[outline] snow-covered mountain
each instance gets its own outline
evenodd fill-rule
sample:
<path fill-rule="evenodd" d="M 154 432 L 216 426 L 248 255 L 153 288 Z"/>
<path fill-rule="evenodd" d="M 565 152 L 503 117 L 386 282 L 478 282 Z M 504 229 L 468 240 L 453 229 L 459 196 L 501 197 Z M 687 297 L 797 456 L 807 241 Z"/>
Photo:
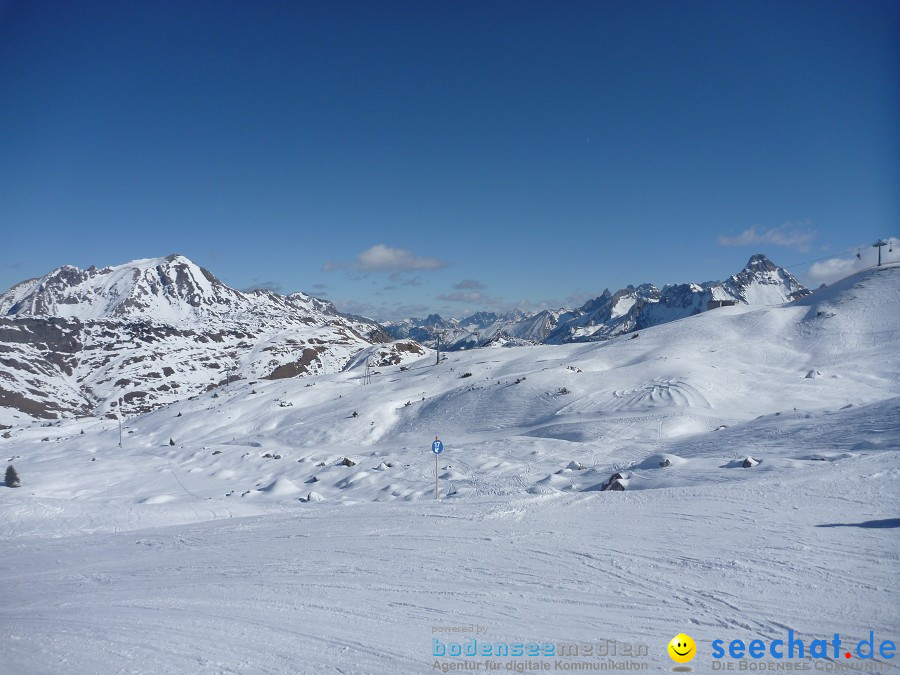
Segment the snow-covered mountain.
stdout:
<path fill-rule="evenodd" d="M 266 290 L 244 292 L 228 287 L 210 272 L 182 255 L 173 254 L 165 257 L 137 260 L 121 265 L 98 269 L 94 267 L 83 270 L 73 266 L 64 266 L 40 278 L 22 282 L 0 296 L 0 315 L 18 317 L 53 317 L 77 319 L 83 321 L 94 319 L 149 319 L 161 322 L 192 325 L 217 319 L 267 320 L 284 317 L 299 318 L 298 310 L 307 316 L 307 323 L 313 323 L 322 315 L 348 318 L 339 314 L 332 304 L 299 292 L 285 296 Z M 379 328 L 375 321 L 348 321 L 364 332 Z"/>
<path fill-rule="evenodd" d="M 270 379 L 341 371 L 360 350 L 391 339 L 376 322 L 342 315 L 329 303 L 298 292 L 285 296 L 266 290 L 243 292 L 230 288 L 205 269 L 178 254 L 99 269 L 64 266 L 38 279 L 21 282 L 0 297 L 0 405 L 34 416 L 102 413 L 116 407 L 120 398 L 126 410 L 147 410 L 225 384 L 232 378 Z M 399 354 L 414 354 L 415 348 Z"/>
<path fill-rule="evenodd" d="M 555 344 L 600 340 L 697 314 L 724 304 L 777 305 L 804 297 L 810 292 L 790 273 L 771 262 L 764 254 L 753 255 L 743 270 L 724 281 L 670 285 L 660 290 L 651 284 L 631 285 L 612 294 L 609 290 L 577 309 L 552 309 L 530 314 L 518 312 L 500 316 L 483 312 L 461 320 L 444 320 L 438 315 L 431 315 L 425 320 L 410 319 L 386 325 L 387 331 L 396 338 L 411 337 L 424 344 L 435 346 L 439 333 L 443 349 L 453 351 L 486 345 Z"/>

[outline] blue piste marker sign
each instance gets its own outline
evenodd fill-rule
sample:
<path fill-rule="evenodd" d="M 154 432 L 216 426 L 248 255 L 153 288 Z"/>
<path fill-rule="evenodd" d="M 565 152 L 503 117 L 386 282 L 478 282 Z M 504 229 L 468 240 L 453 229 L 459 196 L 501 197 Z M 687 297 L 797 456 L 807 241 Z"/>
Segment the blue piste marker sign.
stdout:
<path fill-rule="evenodd" d="M 435 458 L 435 499 L 439 499 L 439 476 L 438 457 L 443 451 L 444 447 L 438 436 L 435 436 L 435 439 L 431 446 L 431 449 Z"/>

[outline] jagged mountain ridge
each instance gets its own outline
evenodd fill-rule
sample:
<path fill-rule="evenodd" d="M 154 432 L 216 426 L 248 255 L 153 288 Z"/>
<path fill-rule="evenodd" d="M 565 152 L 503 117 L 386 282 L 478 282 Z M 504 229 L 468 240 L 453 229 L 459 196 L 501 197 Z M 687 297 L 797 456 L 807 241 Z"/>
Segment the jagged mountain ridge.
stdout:
<path fill-rule="evenodd" d="M 793 275 L 772 263 L 764 254 L 755 254 L 740 272 L 723 281 L 669 285 L 660 290 L 651 284 L 629 286 L 614 293 L 608 290 L 576 309 L 552 309 L 530 314 L 515 313 L 501 316 L 483 312 L 461 320 L 444 320 L 438 315 L 431 315 L 424 321 L 413 319 L 386 324 L 387 331 L 394 337 L 411 337 L 423 344 L 435 346 L 440 331 L 442 348 L 451 351 L 489 345 L 556 344 L 601 340 L 683 318 L 708 310 L 712 304 L 728 304 L 775 305 L 805 297 L 810 293 Z"/>
<path fill-rule="evenodd" d="M 344 317 L 329 302 L 298 292 L 285 296 L 266 290 L 240 291 L 227 286 L 206 269 L 178 253 L 161 258 L 137 260 L 121 265 L 99 269 L 93 267 L 83 270 L 73 266 L 63 266 L 40 278 L 22 282 L 0 296 L 0 315 L 22 317 L 50 316 L 83 320 L 100 319 L 145 318 L 170 323 L 188 322 L 194 323 L 217 318 L 266 318 L 287 316 L 297 318 L 299 310 L 310 315 L 308 320 L 313 322 L 318 314 Z M 354 317 L 365 331 L 379 327 L 375 322 Z"/>
<path fill-rule="evenodd" d="M 331 303 L 298 292 L 285 296 L 266 290 L 243 292 L 229 287 L 184 256 L 176 254 L 101 269 L 64 266 L 38 279 L 21 282 L 0 297 L 0 406 L 44 418 L 65 414 L 103 414 L 121 404 L 133 412 L 148 410 L 226 383 L 230 378 L 269 379 L 339 371 L 362 349 L 391 339 L 375 321 L 340 314 Z M 401 359 L 412 358 L 415 349 L 388 347 Z"/>

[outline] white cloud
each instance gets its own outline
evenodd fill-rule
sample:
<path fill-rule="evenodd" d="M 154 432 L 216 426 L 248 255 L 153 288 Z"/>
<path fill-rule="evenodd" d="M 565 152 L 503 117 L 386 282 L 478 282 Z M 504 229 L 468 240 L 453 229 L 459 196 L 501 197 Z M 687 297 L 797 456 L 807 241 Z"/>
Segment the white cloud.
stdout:
<path fill-rule="evenodd" d="M 823 283 L 830 284 L 858 271 L 877 265 L 878 259 L 878 251 L 869 244 L 859 248 L 860 257 L 837 257 L 814 263 L 807 272 L 807 276 L 814 287 Z M 897 262 L 900 258 L 900 250 L 896 249 L 900 240 L 892 237 L 886 239 L 895 250 L 889 253 L 889 248 L 882 248 L 881 252 L 882 262 Z"/>
<path fill-rule="evenodd" d="M 473 291 L 469 292 L 457 292 L 449 294 L 439 294 L 436 299 L 440 301 L 444 301 L 466 303 L 487 303 L 490 301 L 483 294 L 477 291 Z"/>
<path fill-rule="evenodd" d="M 816 231 L 808 227 L 810 221 L 802 221 L 798 222 L 787 222 L 778 227 L 762 230 L 754 226 L 750 227 L 734 237 L 718 236 L 718 243 L 723 246 L 745 246 L 761 244 L 791 248 L 801 251 L 809 250 L 810 245 L 817 235 Z"/>
<path fill-rule="evenodd" d="M 393 272 L 388 277 L 391 282 L 398 283 L 405 286 L 422 286 L 422 278 L 418 275 L 410 277 L 408 272 Z"/>
<path fill-rule="evenodd" d="M 475 279 L 465 279 L 454 285 L 454 288 L 458 290 L 480 290 L 486 288 L 484 284 L 479 281 Z"/>
<path fill-rule="evenodd" d="M 377 244 L 357 255 L 355 260 L 351 262 L 336 262 L 328 261 L 323 266 L 323 271 L 346 269 L 364 272 L 384 272 L 388 273 L 407 272 L 426 270 L 434 270 L 446 267 L 449 263 L 436 258 L 418 256 L 407 250 L 388 246 L 381 244 Z"/>
<path fill-rule="evenodd" d="M 558 307 L 562 307 L 574 309 L 579 308 L 589 301 L 593 300 L 599 297 L 603 293 L 592 292 L 588 292 L 578 289 L 565 298 L 561 303 L 556 303 L 551 306 Z"/>

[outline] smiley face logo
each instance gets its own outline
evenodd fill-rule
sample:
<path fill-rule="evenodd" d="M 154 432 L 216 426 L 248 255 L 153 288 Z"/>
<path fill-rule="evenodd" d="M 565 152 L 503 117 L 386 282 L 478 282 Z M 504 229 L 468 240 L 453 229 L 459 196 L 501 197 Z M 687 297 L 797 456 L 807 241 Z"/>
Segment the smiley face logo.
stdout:
<path fill-rule="evenodd" d="M 668 644 L 668 652 L 673 661 L 680 663 L 686 663 L 692 660 L 696 653 L 696 645 L 693 639 L 689 636 L 683 633 L 678 633 Z"/>

